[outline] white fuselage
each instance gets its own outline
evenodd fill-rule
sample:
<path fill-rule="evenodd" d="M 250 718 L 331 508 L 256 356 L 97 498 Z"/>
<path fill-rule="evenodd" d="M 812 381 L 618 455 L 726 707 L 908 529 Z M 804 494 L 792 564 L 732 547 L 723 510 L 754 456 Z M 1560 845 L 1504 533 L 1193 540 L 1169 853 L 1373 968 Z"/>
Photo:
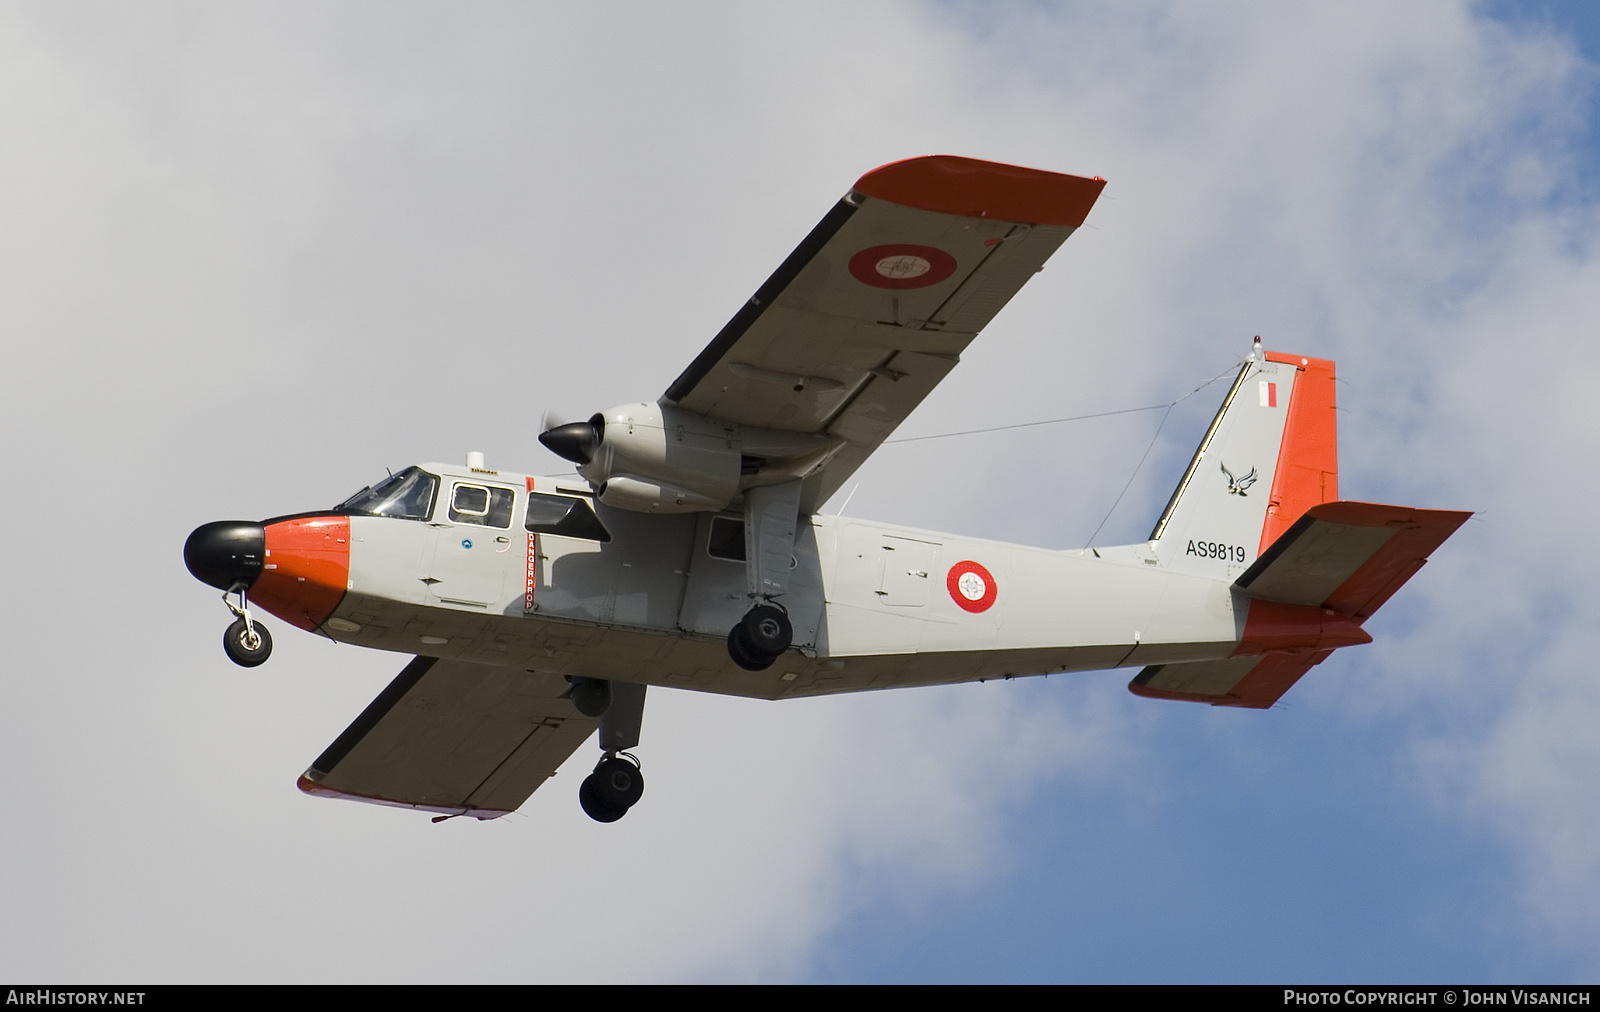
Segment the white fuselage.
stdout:
<path fill-rule="evenodd" d="M 350 516 L 349 590 L 321 629 L 337 640 L 384 650 L 764 698 L 1212 659 L 1229 656 L 1241 639 L 1246 605 L 1230 585 L 1251 559 L 1211 559 L 1214 575 L 1164 563 L 1148 545 L 1079 551 L 1053 551 L 831 516 L 801 517 L 785 605 L 794 628 L 794 647 L 765 672 L 745 671 L 730 660 L 724 638 L 749 606 L 744 563 L 732 557 L 737 539 L 713 538 L 713 524 L 740 523 L 735 514 L 651 515 L 606 507 L 579 490 L 571 479 L 538 478 L 429 464 L 442 483 L 430 520 Z M 595 509 L 610 541 L 527 531 L 529 491 L 580 498 Z M 452 489 L 461 482 L 509 490 L 517 497 L 508 528 L 458 522 L 447 516 Z"/>

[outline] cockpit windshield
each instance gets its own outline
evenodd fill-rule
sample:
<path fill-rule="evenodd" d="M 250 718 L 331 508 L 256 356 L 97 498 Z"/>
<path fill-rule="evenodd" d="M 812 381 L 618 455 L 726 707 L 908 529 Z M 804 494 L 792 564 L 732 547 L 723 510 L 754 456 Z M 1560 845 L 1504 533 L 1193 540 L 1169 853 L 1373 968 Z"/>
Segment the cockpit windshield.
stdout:
<path fill-rule="evenodd" d="M 423 520 L 427 519 L 431 511 L 439 483 L 439 478 L 415 467 L 409 467 L 384 479 L 376 485 L 365 488 L 340 504 L 336 509 L 346 513 Z"/>

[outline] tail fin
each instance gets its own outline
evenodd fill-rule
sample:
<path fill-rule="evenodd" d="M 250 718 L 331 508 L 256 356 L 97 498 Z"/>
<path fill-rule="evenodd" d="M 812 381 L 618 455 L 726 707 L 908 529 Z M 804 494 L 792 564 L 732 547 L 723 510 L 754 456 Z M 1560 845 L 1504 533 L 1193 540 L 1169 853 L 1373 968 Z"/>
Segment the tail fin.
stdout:
<path fill-rule="evenodd" d="M 1238 577 L 1310 507 L 1337 499 L 1337 432 L 1333 362 L 1260 350 L 1259 339 L 1250 358 L 1246 361 L 1149 539 L 1162 566 L 1214 576 Z M 1226 564 L 1226 572 L 1218 571 L 1218 560 Z"/>
<path fill-rule="evenodd" d="M 1247 602 L 1237 644 L 1228 658 L 1146 667 L 1128 686 L 1136 695 L 1256 708 L 1271 707 L 1300 677 L 1338 648 L 1372 641 L 1361 624 L 1423 565 L 1430 554 L 1471 516 L 1466 512 L 1338 501 L 1334 369 L 1331 361 L 1261 351 L 1258 345 L 1236 380 L 1150 538 L 1162 566 L 1230 580 L 1237 597 Z"/>

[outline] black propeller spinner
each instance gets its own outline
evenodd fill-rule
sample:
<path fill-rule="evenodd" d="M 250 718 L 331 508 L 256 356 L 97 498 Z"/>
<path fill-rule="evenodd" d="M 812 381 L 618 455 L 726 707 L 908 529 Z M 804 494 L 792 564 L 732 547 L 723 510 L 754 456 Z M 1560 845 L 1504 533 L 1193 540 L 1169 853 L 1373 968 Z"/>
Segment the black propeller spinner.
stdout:
<path fill-rule="evenodd" d="M 558 456 L 581 465 L 586 465 L 591 462 L 604 437 L 604 417 L 597 413 L 585 422 L 574 422 L 551 427 L 539 435 L 539 441 Z"/>

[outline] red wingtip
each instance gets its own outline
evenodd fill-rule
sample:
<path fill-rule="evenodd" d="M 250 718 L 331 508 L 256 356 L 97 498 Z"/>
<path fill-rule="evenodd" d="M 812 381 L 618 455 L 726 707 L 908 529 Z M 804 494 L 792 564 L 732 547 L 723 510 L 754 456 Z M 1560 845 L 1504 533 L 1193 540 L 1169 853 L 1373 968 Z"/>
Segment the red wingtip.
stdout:
<path fill-rule="evenodd" d="M 956 156 L 938 155 L 913 158 L 884 165 L 862 176 L 853 187 L 857 193 L 898 204 L 940 213 L 1029 224 L 1080 227 L 1106 183 L 1101 177 L 1087 178 Z"/>

